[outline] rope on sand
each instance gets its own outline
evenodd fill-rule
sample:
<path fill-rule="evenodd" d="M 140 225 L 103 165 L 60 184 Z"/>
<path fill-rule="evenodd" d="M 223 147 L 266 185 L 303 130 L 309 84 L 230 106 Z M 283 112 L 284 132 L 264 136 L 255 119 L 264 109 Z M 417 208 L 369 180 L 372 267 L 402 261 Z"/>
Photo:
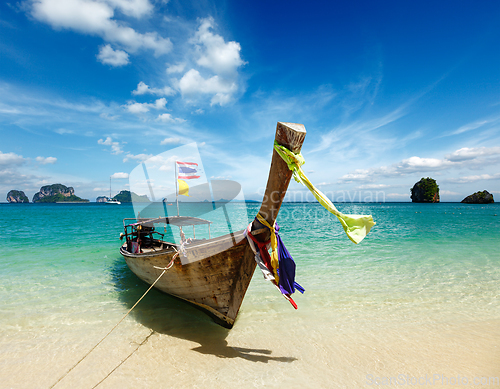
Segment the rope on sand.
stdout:
<path fill-rule="evenodd" d="M 147 290 L 130 309 L 112 329 L 89 351 L 49 388 L 50 389 L 54 388 L 58 383 L 62 380 L 77 366 L 93 351 L 106 339 L 131 312 L 155 285 L 165 273 L 168 270 L 173 266 L 175 258 L 179 255 L 176 253 L 172 258 L 167 267 L 163 268 L 154 267 L 163 271 Z M 101 383 L 105 379 L 123 363 L 142 345 L 146 342 L 153 333 L 153 330 L 132 354 L 131 354 L 114 369 L 102 380 L 97 384 L 94 388 Z"/>
<path fill-rule="evenodd" d="M 135 350 L 131 353 L 123 360 L 112 370 L 100 381 L 94 386 L 91 388 L 94 389 L 98 386 L 105 380 L 116 370 L 134 354 L 139 348 L 147 342 L 149 338 L 153 335 L 154 331 L 152 329 L 150 333 L 140 344 L 139 344 Z"/>

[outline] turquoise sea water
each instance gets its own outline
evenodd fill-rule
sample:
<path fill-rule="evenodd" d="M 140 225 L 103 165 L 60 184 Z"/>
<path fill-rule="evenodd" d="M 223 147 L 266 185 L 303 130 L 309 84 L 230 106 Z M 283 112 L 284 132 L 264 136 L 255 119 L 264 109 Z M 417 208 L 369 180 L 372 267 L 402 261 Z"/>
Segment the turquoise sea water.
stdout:
<path fill-rule="evenodd" d="M 496 335 L 457 330 L 463 326 L 480 329 L 479 324 L 500 322 L 500 255 L 498 249 L 500 205 L 491 205 L 385 203 L 379 204 L 339 204 L 338 209 L 347 214 L 372 214 L 377 224 L 361 244 L 355 245 L 346 237 L 338 221 L 318 204 L 285 204 L 278 218 L 281 236 L 297 264 L 297 280 L 306 290 L 305 295 L 294 295 L 299 308 L 296 312 L 257 271 L 244 300 L 235 328 L 230 331 L 220 328 L 201 312 L 186 304 L 155 291 L 149 294 L 87 364 L 60 382 L 60 387 L 92 387 L 132 352 L 153 329 L 156 335 L 103 383 L 101 387 L 148 387 L 166 379 L 161 372 L 176 367 L 167 376 L 176 378 L 174 387 L 230 387 L 236 384 L 244 387 L 288 385 L 314 383 L 319 387 L 356 387 L 371 370 L 399 367 L 425 372 L 425 361 L 391 351 L 382 352 L 375 333 L 412 344 L 433 340 L 454 348 L 450 354 L 459 353 L 482 339 L 500 347 Z M 0 204 L 1 251 L 0 316 L 0 388 L 49 387 L 112 328 L 148 287 L 128 270 L 118 251 L 123 218 L 135 216 L 131 205 L 79 204 Z M 181 204 L 181 213 L 202 216 L 214 222 L 211 228 L 212 236 L 228 233 L 228 219 L 232 230 L 242 229 L 257 212 L 260 204 L 227 204 L 227 218 L 222 209 L 204 215 L 198 204 Z M 500 351 L 493 353 L 470 350 L 476 358 L 483 358 L 487 366 L 500 367 Z M 427 363 L 458 371 L 462 362 L 456 361 L 448 366 L 446 357 L 436 351 Z M 197 370 L 201 363 L 216 371 L 215 376 Z M 196 231 L 198 238 L 209 234 L 200 226 Z M 226 382 L 221 375 L 227 368 L 232 378 Z"/>

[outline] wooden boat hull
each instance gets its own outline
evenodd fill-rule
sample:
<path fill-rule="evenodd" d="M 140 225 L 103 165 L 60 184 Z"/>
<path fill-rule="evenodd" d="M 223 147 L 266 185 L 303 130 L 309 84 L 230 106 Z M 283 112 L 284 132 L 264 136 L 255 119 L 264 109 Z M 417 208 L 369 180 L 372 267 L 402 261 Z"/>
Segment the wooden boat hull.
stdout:
<path fill-rule="evenodd" d="M 196 305 L 211 315 L 217 323 L 229 328 L 233 326 L 241 304 L 256 267 L 253 253 L 242 230 L 234 234 L 208 240 L 196 241 L 186 246 L 186 258 L 177 257 L 173 265 L 160 279 L 155 285 L 157 289 L 175 297 L 180 298 Z M 132 254 L 127 251 L 125 243 L 120 250 L 128 266 L 139 278 L 150 285 L 161 275 L 163 268 L 167 267 L 175 253 L 173 248 L 137 254 Z"/>
<path fill-rule="evenodd" d="M 219 324 L 229 328 L 233 326 L 241 304 L 256 267 L 253 252 L 244 234 L 240 232 L 212 239 L 192 242 L 186 246 L 187 258 L 176 258 L 172 266 L 155 285 L 159 290 L 192 303 L 202 308 L 213 316 Z M 271 226 L 274 224 L 293 173 L 274 149 L 266 189 L 259 213 Z M 175 251 L 173 247 L 161 249 L 161 242 L 156 249 L 134 255 L 127 250 L 127 244 L 123 245 L 120 250 L 131 270 L 141 279 L 149 284 L 153 283 L 170 263 Z M 299 153 L 306 134 L 304 126 L 300 124 L 277 122 L 275 141 L 295 153 Z M 270 231 L 255 219 L 250 228 L 257 241 L 264 242 L 269 241 Z M 125 237 L 129 239 L 125 226 Z"/>

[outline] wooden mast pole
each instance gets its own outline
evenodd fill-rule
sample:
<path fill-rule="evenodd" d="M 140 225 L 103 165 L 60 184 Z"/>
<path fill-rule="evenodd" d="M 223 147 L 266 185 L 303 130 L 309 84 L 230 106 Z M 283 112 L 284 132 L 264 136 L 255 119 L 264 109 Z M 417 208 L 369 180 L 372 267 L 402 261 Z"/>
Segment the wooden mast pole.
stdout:
<path fill-rule="evenodd" d="M 259 212 L 264 219 L 272 226 L 276 219 L 285 196 L 292 176 L 292 172 L 277 152 L 273 149 L 272 160 L 267 184 L 261 207 Z M 306 133 L 305 127 L 301 124 L 278 122 L 277 125 L 275 139 L 277 143 L 296 153 L 300 152 Z M 252 230 L 260 229 L 264 227 L 260 222 L 254 219 Z M 268 240 L 270 232 L 261 237 L 263 240 Z"/>
<path fill-rule="evenodd" d="M 288 187 L 292 174 L 287 165 L 273 148 L 272 160 L 266 189 L 259 213 L 264 217 L 268 223 L 272 226 L 276 219 Z M 256 267 L 256 263 L 254 259 L 254 254 L 249 245 L 247 245 L 242 263 L 235 278 L 234 288 L 231 299 L 229 303 L 229 309 L 226 317 L 230 320 L 224 325 L 231 329 L 233 325 L 246 292 Z M 301 124 L 278 122 L 277 125 L 275 139 L 277 143 L 296 153 L 300 152 L 306 133 L 305 127 Z M 270 231 L 258 221 L 253 220 L 251 230 L 254 231 L 260 229 L 265 228 L 265 232 L 255 235 L 256 239 L 262 242 L 269 240 L 270 236 Z"/>
<path fill-rule="evenodd" d="M 174 161 L 175 168 L 174 166 L 175 176 L 176 192 L 176 196 L 177 212 L 177 216 L 179 216 L 179 210 L 178 193 L 178 182 L 177 169 L 178 169 L 177 165 L 177 161 Z"/>

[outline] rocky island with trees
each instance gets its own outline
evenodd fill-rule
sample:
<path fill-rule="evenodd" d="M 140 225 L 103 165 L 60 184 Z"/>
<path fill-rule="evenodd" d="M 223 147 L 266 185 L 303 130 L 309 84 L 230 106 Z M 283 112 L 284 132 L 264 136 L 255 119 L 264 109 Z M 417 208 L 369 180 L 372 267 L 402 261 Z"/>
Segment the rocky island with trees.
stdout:
<path fill-rule="evenodd" d="M 412 202 L 421 203 L 436 203 L 440 202 L 439 193 L 439 187 L 434 179 L 427 177 L 428 178 L 423 178 L 418 182 L 410 189 Z"/>
<path fill-rule="evenodd" d="M 136 193 L 128 191 L 129 190 L 123 190 L 121 191 L 111 199 L 119 201 L 122 203 L 141 202 L 150 202 L 150 201 L 146 195 L 137 195 Z"/>
<path fill-rule="evenodd" d="M 16 190 L 12 190 L 10 191 L 9 191 L 6 198 L 9 203 L 29 203 L 29 199 L 28 198 L 23 191 Z"/>
<path fill-rule="evenodd" d="M 482 191 L 479 191 L 464 198 L 461 202 L 462 203 L 475 204 L 485 204 L 494 203 L 494 199 L 492 194 L 491 194 L 486 190 Z"/>
<path fill-rule="evenodd" d="M 32 201 L 34 203 L 49 203 L 72 202 L 84 202 L 88 204 L 89 200 L 80 198 L 74 194 L 74 187 L 68 187 L 62 184 L 53 184 L 41 187 L 39 192 L 34 195 Z M 11 190 L 7 195 L 7 201 L 10 203 L 29 203 L 29 200 L 23 191 Z"/>

